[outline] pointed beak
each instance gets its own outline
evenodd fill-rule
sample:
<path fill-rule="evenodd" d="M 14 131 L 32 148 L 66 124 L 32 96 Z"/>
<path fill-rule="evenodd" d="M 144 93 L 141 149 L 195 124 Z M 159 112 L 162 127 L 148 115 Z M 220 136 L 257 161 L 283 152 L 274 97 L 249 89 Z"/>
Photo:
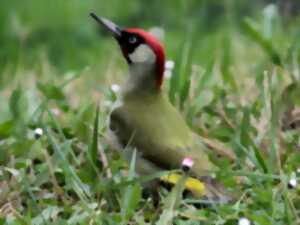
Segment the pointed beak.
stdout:
<path fill-rule="evenodd" d="M 105 18 L 101 17 L 99 17 L 94 13 L 90 13 L 90 16 L 94 19 L 100 24 L 105 27 L 105 28 L 111 32 L 116 39 L 120 39 L 122 36 L 122 29 L 115 24 L 109 20 Z"/>

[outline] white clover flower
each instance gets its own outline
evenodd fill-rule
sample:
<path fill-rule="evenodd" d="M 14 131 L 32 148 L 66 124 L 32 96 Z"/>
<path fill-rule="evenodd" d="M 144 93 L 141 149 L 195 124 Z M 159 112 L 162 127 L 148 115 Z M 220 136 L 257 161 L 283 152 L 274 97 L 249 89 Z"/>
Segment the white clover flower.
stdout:
<path fill-rule="evenodd" d="M 117 84 L 113 84 L 111 85 L 111 89 L 114 93 L 118 93 L 120 90 L 120 86 Z"/>
<path fill-rule="evenodd" d="M 164 76 L 167 80 L 168 79 L 172 76 L 172 71 L 175 65 L 174 61 L 170 60 L 167 60 L 165 63 L 165 67 Z"/>
<path fill-rule="evenodd" d="M 164 75 L 165 78 L 168 79 L 172 77 L 172 71 L 168 70 L 165 70 Z"/>
<path fill-rule="evenodd" d="M 249 219 L 245 217 L 241 217 L 238 222 L 238 225 L 250 225 L 251 223 Z"/>
<path fill-rule="evenodd" d="M 165 63 L 165 69 L 168 70 L 172 70 L 174 68 L 175 64 L 175 62 L 171 60 L 167 60 Z"/>
<path fill-rule="evenodd" d="M 288 183 L 288 187 L 292 189 L 296 188 L 297 184 L 297 179 L 295 178 L 291 178 Z"/>
<path fill-rule="evenodd" d="M 34 135 L 35 139 L 39 139 L 43 134 L 43 129 L 41 128 L 36 128 L 34 131 Z"/>
<path fill-rule="evenodd" d="M 290 180 L 288 182 L 288 188 L 294 189 L 295 187 L 296 189 L 297 183 L 297 177 L 295 172 L 293 172 L 290 176 Z"/>
<path fill-rule="evenodd" d="M 189 171 L 192 167 L 194 163 L 193 159 L 190 157 L 185 157 L 183 160 L 181 166 L 182 164 L 182 167 L 183 171 Z"/>

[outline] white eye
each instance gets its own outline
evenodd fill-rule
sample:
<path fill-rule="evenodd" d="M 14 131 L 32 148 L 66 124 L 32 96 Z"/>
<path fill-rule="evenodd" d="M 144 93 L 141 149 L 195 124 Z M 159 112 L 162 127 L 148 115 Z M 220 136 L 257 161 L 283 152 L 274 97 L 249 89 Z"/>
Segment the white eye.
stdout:
<path fill-rule="evenodd" d="M 130 36 L 129 39 L 129 43 L 131 44 L 135 44 L 137 42 L 137 38 L 134 36 Z"/>

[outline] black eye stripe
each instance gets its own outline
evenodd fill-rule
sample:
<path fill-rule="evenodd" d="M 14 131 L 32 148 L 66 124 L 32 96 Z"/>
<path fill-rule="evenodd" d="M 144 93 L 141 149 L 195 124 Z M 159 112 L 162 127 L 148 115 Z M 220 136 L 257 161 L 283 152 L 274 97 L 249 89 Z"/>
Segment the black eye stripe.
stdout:
<path fill-rule="evenodd" d="M 129 54 L 133 53 L 134 51 L 139 45 L 144 43 L 143 37 L 142 39 L 139 35 L 138 35 L 130 33 L 123 31 L 122 34 L 122 41 L 123 43 L 126 47 Z M 135 39 L 135 41 L 131 40 L 134 39 Z"/>

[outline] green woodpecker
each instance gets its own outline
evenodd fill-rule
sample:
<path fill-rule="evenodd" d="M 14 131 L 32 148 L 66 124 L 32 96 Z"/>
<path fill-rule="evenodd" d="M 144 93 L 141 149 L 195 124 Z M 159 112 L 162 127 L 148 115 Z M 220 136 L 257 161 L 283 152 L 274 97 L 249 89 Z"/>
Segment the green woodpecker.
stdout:
<path fill-rule="evenodd" d="M 197 196 L 203 195 L 210 198 L 220 197 L 219 192 L 209 177 L 215 168 L 209 160 L 207 154 L 205 146 L 202 143 L 200 138 L 192 132 L 180 114 L 170 102 L 161 88 L 163 80 L 165 61 L 165 54 L 163 46 L 155 37 L 141 29 L 137 28 L 122 29 L 112 22 L 102 17 L 98 17 L 92 13 L 91 16 L 95 19 L 112 34 L 118 43 L 129 67 L 129 77 L 126 84 L 122 88 L 122 97 L 121 102 L 112 112 L 110 118 L 110 127 L 116 137 L 123 148 L 128 145 L 137 149 L 136 169 L 139 174 L 152 174 L 157 171 L 176 169 L 181 168 L 182 160 L 187 157 L 191 158 L 194 163 L 190 170 L 192 177 L 187 180 L 187 188 Z M 170 183 L 176 183 L 180 176 L 179 174 L 174 174 L 169 177 L 165 176 L 160 179 Z M 199 178 L 203 183 L 198 180 Z"/>

